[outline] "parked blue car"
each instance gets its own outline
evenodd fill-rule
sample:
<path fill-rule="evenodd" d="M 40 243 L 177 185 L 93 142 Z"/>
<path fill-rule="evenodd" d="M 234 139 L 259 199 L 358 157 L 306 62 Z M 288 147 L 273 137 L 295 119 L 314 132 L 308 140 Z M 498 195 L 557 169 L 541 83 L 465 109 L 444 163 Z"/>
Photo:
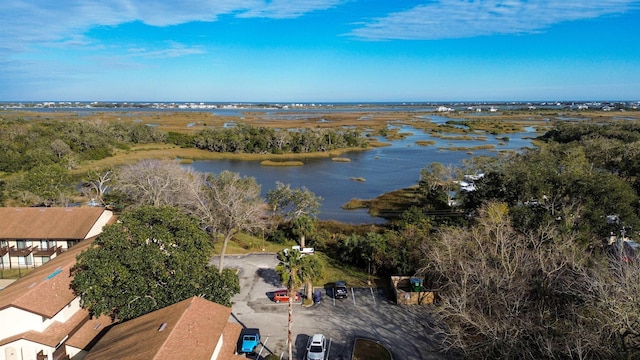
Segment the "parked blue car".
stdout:
<path fill-rule="evenodd" d="M 240 348 L 239 353 L 253 353 L 260 342 L 260 334 L 259 329 L 255 328 L 246 328 L 241 331 L 240 338 Z"/>

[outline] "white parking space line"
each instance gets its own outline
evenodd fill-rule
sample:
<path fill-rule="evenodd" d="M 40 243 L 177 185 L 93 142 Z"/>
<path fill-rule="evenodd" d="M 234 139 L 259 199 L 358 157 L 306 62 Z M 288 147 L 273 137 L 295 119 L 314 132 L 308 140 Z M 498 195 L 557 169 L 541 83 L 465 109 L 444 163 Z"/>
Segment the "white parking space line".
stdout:
<path fill-rule="evenodd" d="M 374 304 L 375 305 L 376 305 L 376 301 L 373 291 L 373 290 L 370 286 L 369 290 L 370 289 L 371 294 Z"/>
<path fill-rule="evenodd" d="M 260 344 L 263 346 L 262 347 L 258 355 L 258 358 L 262 358 L 262 352 L 265 348 L 267 342 L 269 338 L 270 337 L 266 337 L 264 342 Z"/>
<path fill-rule="evenodd" d="M 355 296 L 353 288 L 351 288 L 352 297 L 353 301 L 353 304 L 356 305 Z"/>
<path fill-rule="evenodd" d="M 329 359 L 330 350 L 331 350 L 332 339 L 330 337 L 329 342 L 325 356 L 325 359 Z"/>
<path fill-rule="evenodd" d="M 333 302 L 334 307 L 336 305 L 335 290 L 336 289 L 331 289 L 332 296 Z"/>

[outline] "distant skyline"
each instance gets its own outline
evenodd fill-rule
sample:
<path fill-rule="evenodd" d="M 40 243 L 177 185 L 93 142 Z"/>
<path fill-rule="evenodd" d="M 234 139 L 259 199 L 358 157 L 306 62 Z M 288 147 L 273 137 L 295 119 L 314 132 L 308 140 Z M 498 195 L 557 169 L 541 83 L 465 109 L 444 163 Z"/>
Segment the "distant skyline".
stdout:
<path fill-rule="evenodd" d="M 60 0 L 55 2 L 15 0 L 3 4 L 0 14 L 0 101 L 301 102 L 378 102 L 640 100 L 640 0 L 493 1 L 415 0 L 394 1 L 370 0 L 270 0 L 191 0 L 177 3 L 165 0 Z"/>

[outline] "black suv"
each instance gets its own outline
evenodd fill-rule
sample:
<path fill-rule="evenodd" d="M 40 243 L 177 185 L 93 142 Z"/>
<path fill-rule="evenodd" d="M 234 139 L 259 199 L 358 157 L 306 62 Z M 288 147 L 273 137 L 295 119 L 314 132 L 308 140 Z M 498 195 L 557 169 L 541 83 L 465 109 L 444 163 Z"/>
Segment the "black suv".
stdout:
<path fill-rule="evenodd" d="M 334 298 L 338 299 L 342 299 L 347 298 L 347 289 L 346 282 L 344 281 L 336 281 L 334 285 Z"/>

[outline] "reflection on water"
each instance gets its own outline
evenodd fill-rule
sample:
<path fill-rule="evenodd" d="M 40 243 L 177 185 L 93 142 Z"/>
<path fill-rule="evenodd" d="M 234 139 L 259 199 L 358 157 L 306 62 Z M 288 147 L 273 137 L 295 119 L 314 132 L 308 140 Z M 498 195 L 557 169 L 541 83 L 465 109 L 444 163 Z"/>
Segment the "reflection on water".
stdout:
<path fill-rule="evenodd" d="M 400 131 L 410 133 L 406 138 L 392 142 L 391 146 L 376 148 L 371 150 L 346 153 L 340 156 L 350 158 L 351 162 L 335 162 L 330 159 L 304 159 L 304 166 L 284 167 L 261 166 L 259 162 L 226 160 L 196 161 L 190 165 L 197 171 L 218 173 L 227 170 L 255 178 L 262 187 L 263 194 L 274 188 L 277 181 L 296 187 L 305 187 L 323 198 L 319 218 L 323 220 L 336 220 L 348 223 L 381 223 L 385 220 L 369 216 L 365 210 L 344 210 L 340 207 L 352 198 L 370 199 L 387 192 L 417 184 L 421 170 L 433 162 L 439 162 L 445 164 L 461 165 L 463 159 L 479 155 L 495 155 L 497 151 L 519 149 L 531 146 L 529 138 L 536 135 L 531 132 L 508 134 L 509 141 L 499 140 L 494 135 L 487 135 L 487 141 L 444 140 L 432 137 L 420 130 L 407 126 L 402 126 Z M 441 149 L 454 146 L 467 147 L 494 144 L 496 149 L 475 151 L 471 155 L 464 151 L 451 151 Z M 414 143 L 419 140 L 433 140 L 437 144 L 430 146 L 419 146 Z M 366 181 L 354 181 L 353 178 L 362 178 Z"/>

